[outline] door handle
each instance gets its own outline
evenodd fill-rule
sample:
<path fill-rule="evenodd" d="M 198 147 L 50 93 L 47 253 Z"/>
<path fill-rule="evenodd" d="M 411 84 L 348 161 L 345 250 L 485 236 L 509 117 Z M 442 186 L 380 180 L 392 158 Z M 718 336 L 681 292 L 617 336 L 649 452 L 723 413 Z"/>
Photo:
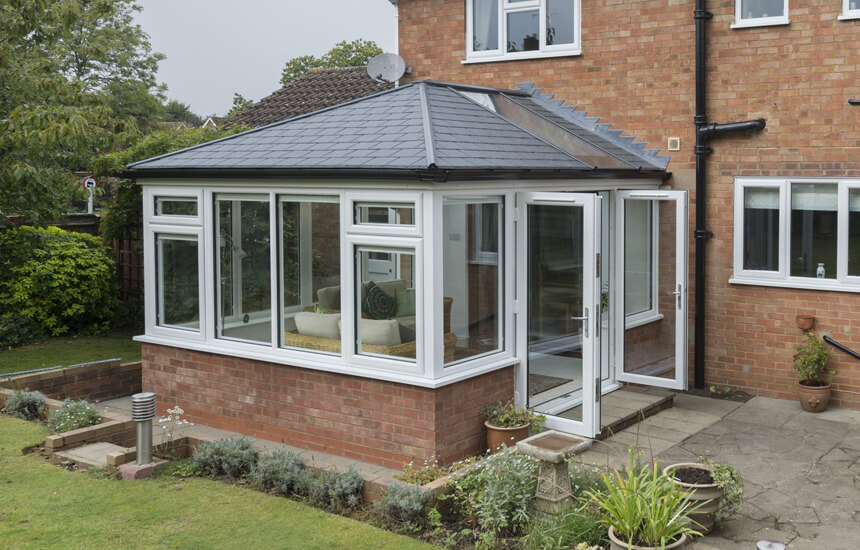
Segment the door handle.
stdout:
<path fill-rule="evenodd" d="M 668 291 L 667 294 L 670 295 L 674 295 L 676 298 L 677 308 L 681 310 L 681 305 L 682 285 L 680 284 L 677 285 L 677 290 L 675 291 Z"/>
<path fill-rule="evenodd" d="M 584 309 L 585 316 L 571 316 L 570 319 L 571 320 L 583 321 L 584 332 L 584 336 L 588 338 L 589 332 L 589 310 L 586 306 Z"/>

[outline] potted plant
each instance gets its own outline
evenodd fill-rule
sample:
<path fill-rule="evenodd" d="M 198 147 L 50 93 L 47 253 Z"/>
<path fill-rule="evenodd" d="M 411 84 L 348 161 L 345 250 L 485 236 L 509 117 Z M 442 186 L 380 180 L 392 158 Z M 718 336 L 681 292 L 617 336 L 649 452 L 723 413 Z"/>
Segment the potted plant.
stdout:
<path fill-rule="evenodd" d="M 821 412 L 826 408 L 830 398 L 831 386 L 829 378 L 835 374 L 835 370 L 828 371 L 827 367 L 832 355 L 824 341 L 812 332 L 807 332 L 804 336 L 802 342 L 796 346 L 796 352 L 793 357 L 793 366 L 799 378 L 797 385 L 798 398 L 804 410 L 811 412 Z"/>
<path fill-rule="evenodd" d="M 636 455 L 631 447 L 630 454 L 630 466 L 624 471 L 616 471 L 603 475 L 604 491 L 589 492 L 589 497 L 601 513 L 600 522 L 609 526 L 608 534 L 611 550 L 643 550 L 647 549 L 676 550 L 685 546 L 691 537 L 701 535 L 691 515 L 697 511 L 700 504 L 693 502 L 684 488 L 671 482 L 666 475 L 660 472 L 655 461 L 648 467 L 637 468 Z"/>
<path fill-rule="evenodd" d="M 663 473 L 674 483 L 689 493 L 691 502 L 699 503 L 699 508 L 689 516 L 695 523 L 701 526 L 701 531 L 704 535 L 712 531 L 717 517 L 721 520 L 729 517 L 738 511 L 743 500 L 743 482 L 738 471 L 729 464 L 715 463 L 707 459 L 701 458 L 699 463 L 677 463 L 664 468 Z"/>
<path fill-rule="evenodd" d="M 486 405 L 478 411 L 487 429 L 487 448 L 492 452 L 496 452 L 504 444 L 510 447 L 514 445 L 519 441 L 528 437 L 530 428 L 539 431 L 546 418 L 543 414 L 535 413 L 533 409 L 525 408 L 517 408 L 511 401 L 504 405 L 494 404 Z"/>
<path fill-rule="evenodd" d="M 796 316 L 796 323 L 797 327 L 803 330 L 807 331 L 812 329 L 814 324 L 815 318 L 814 314 L 806 313 L 801 313 Z"/>

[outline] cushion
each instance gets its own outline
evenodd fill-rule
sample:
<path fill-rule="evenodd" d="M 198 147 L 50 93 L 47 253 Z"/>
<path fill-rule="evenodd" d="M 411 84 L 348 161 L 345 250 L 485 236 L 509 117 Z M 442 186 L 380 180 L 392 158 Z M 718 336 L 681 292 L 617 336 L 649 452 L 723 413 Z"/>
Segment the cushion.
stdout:
<path fill-rule="evenodd" d="M 399 325 L 397 321 L 392 319 L 381 320 L 365 319 L 361 319 L 360 331 L 361 341 L 364 344 L 384 346 L 392 346 L 401 344 Z"/>
<path fill-rule="evenodd" d="M 340 339 L 340 332 L 339 323 L 341 314 L 325 314 L 305 312 L 300 312 L 295 315 L 294 319 L 298 333 L 302 335 L 338 340 Z"/>
<path fill-rule="evenodd" d="M 362 311 L 371 319 L 375 319 L 379 320 L 391 318 L 395 309 L 395 301 L 393 297 L 387 293 L 375 283 L 371 282 L 368 286 L 367 295 L 362 304 Z"/>
<path fill-rule="evenodd" d="M 403 289 L 407 288 L 407 282 L 401 279 L 393 279 L 395 280 L 377 281 L 373 283 L 378 286 L 387 294 L 393 297 L 397 289 Z M 361 286 L 361 300 L 363 301 L 366 297 L 368 288 L 371 283 L 370 281 L 362 281 Z"/>
<path fill-rule="evenodd" d="M 395 292 L 395 308 L 394 317 L 413 317 L 416 315 L 415 294 L 415 288 L 408 288 L 406 289 L 397 289 Z"/>
<path fill-rule="evenodd" d="M 332 286 L 330 287 L 320 288 L 317 292 L 317 297 L 321 308 L 328 311 L 341 311 L 341 290 L 340 286 Z"/>

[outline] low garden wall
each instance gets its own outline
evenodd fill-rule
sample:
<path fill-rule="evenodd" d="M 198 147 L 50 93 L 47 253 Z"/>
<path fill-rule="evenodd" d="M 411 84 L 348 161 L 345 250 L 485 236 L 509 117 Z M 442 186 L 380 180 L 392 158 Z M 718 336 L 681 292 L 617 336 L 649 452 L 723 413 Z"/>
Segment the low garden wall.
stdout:
<path fill-rule="evenodd" d="M 141 391 L 141 361 L 120 364 L 119 360 L 102 361 L 47 370 L 33 371 L 7 377 L 0 377 L 0 388 L 17 389 L 38 390 L 50 398 L 61 400 L 68 398 L 73 399 L 86 399 L 92 402 L 100 402 L 125 397 Z"/>

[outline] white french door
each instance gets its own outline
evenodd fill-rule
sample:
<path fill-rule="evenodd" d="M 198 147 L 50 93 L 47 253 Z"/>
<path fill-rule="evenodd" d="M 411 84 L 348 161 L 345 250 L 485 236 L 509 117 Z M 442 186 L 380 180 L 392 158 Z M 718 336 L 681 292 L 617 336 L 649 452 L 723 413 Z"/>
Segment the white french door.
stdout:
<path fill-rule="evenodd" d="M 687 389 L 687 272 L 688 252 L 687 191 L 621 191 L 617 192 L 616 213 L 615 286 L 614 319 L 625 321 L 615 323 L 616 380 L 620 381 L 676 389 Z"/>
<path fill-rule="evenodd" d="M 591 438 L 600 431 L 600 340 L 601 276 L 600 272 L 601 198 L 594 194 L 562 193 L 518 193 L 517 198 L 517 350 L 521 361 L 517 383 L 519 403 L 547 415 L 547 427 Z"/>

